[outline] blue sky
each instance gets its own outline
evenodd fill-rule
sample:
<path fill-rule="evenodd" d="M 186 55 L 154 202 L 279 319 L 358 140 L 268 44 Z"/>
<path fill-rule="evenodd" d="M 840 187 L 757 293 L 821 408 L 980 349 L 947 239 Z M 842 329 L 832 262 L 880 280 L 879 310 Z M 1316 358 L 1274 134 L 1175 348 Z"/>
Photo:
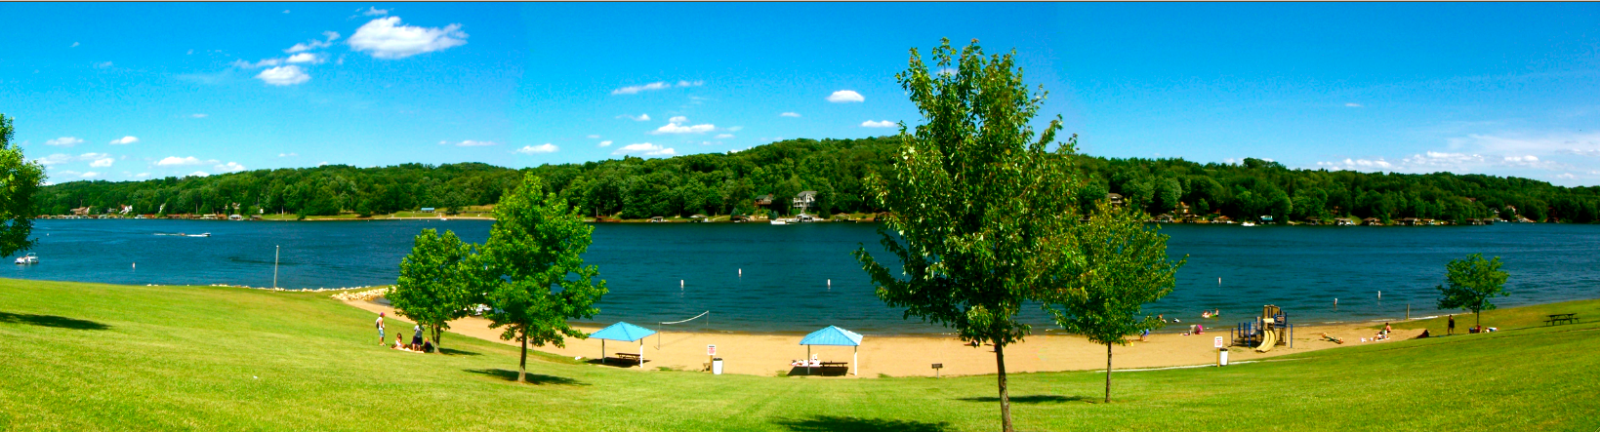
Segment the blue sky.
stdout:
<path fill-rule="evenodd" d="M 1178 157 L 1201 162 L 1227 162 L 1249 157 L 1273 159 L 1291 167 L 1404 172 L 1448 171 L 1522 176 L 1564 185 L 1600 185 L 1600 4 L 753 4 L 476 4 L 366 3 L 82 4 L 0 3 L 0 112 L 16 118 L 17 139 L 29 156 L 47 164 L 51 181 L 140 179 L 334 163 L 359 166 L 474 161 L 514 167 L 637 156 L 651 157 L 737 150 L 785 138 L 851 138 L 892 134 L 896 129 L 875 124 L 921 121 L 892 76 L 906 66 L 909 48 L 929 49 L 945 36 L 960 44 L 977 37 L 991 54 L 1015 49 L 1027 80 L 1051 92 L 1042 113 L 1063 116 L 1086 154 L 1115 157 Z"/>

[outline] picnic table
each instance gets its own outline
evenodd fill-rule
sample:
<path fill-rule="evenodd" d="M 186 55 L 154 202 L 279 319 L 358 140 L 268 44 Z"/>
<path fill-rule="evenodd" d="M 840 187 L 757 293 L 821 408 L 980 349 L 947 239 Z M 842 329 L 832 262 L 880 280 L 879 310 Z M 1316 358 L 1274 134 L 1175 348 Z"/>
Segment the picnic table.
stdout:
<path fill-rule="evenodd" d="M 636 353 L 629 353 L 619 352 L 614 354 L 615 357 L 620 360 L 635 363 L 640 363 L 640 355 Z"/>
<path fill-rule="evenodd" d="M 1554 325 L 1559 322 L 1562 323 L 1575 323 L 1579 321 L 1575 313 L 1566 313 L 1562 314 L 1554 314 L 1548 315 L 1547 325 Z"/>

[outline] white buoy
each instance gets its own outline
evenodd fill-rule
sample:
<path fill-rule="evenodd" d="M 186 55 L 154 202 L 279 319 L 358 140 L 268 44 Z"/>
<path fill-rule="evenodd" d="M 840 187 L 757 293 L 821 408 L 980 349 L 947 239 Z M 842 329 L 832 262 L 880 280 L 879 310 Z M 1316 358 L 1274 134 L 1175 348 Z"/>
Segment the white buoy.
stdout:
<path fill-rule="evenodd" d="M 684 287 L 684 280 L 680 280 L 680 289 L 683 289 Z"/>
<path fill-rule="evenodd" d="M 132 264 L 132 268 L 136 269 L 136 262 Z"/>
<path fill-rule="evenodd" d="M 827 286 L 831 288 L 831 279 L 828 279 L 827 282 Z"/>
<path fill-rule="evenodd" d="M 1377 299 L 1381 301 L 1382 294 L 1381 291 L 1377 291 Z"/>
<path fill-rule="evenodd" d="M 738 271 L 738 274 L 741 278 L 742 276 L 742 269 L 741 267 Z"/>

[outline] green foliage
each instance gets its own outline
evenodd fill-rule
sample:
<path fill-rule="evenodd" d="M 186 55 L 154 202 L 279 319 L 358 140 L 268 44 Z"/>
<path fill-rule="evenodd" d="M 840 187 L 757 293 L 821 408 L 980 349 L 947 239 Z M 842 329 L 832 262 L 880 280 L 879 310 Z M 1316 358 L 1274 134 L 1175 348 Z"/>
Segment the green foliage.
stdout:
<path fill-rule="evenodd" d="M 1503 297 L 1509 295 L 1504 290 L 1504 286 L 1510 274 L 1500 270 L 1501 264 L 1499 256 L 1487 261 L 1479 254 L 1473 254 L 1463 260 L 1453 260 L 1447 264 L 1447 275 L 1448 285 L 1440 285 L 1436 287 L 1440 294 L 1438 309 L 1463 309 L 1475 313 L 1475 325 L 1481 325 L 1481 311 L 1492 310 L 1497 307 L 1491 301 L 1493 297 Z"/>
<path fill-rule="evenodd" d="M 505 328 L 501 336 L 505 340 L 515 339 L 522 344 L 523 357 L 519 367 L 519 381 L 525 382 L 526 356 L 527 345 L 542 346 L 547 343 L 564 347 L 564 337 L 586 338 L 586 334 L 570 325 L 567 320 L 591 318 L 600 311 L 593 306 L 607 291 L 605 280 L 596 280 L 598 269 L 593 265 L 585 265 L 581 256 L 591 243 L 592 226 L 583 223 L 581 215 L 556 193 L 544 191 L 542 178 L 531 174 L 494 209 L 495 220 L 485 247 L 486 267 L 479 280 L 489 287 L 487 300 L 496 310 L 489 315 L 493 328 Z"/>
<path fill-rule="evenodd" d="M 32 221 L 36 214 L 35 198 L 40 185 L 45 177 L 43 168 L 36 162 L 28 161 L 20 147 L 11 144 L 14 134 L 14 119 L 0 113 L 0 258 L 31 248 L 34 242 L 28 238 L 31 233 Z"/>
<path fill-rule="evenodd" d="M 1169 261 L 1166 251 L 1167 236 L 1145 225 L 1144 214 L 1131 207 L 1116 207 L 1102 201 L 1088 221 L 1074 228 L 1076 253 L 1062 268 L 1059 284 L 1041 291 L 1037 298 L 1058 324 L 1069 333 L 1083 335 L 1092 342 L 1107 345 L 1106 402 L 1110 400 L 1111 344 L 1128 344 L 1126 336 L 1162 326 L 1162 321 L 1141 312 L 1143 305 L 1157 301 L 1171 292 L 1175 285 L 1175 274 L 1186 260 Z"/>
<path fill-rule="evenodd" d="M 1030 327 L 1013 319 L 1030 293 L 1058 263 L 1070 239 L 1068 228 L 1076 205 L 1066 156 L 1074 149 L 1071 141 L 1049 152 L 1061 123 L 1054 119 L 1037 139 L 1030 125 L 1045 94 L 1029 92 L 1010 54 L 986 59 L 976 41 L 956 53 L 947 40 L 931 52 L 938 71 L 959 66 L 954 73 L 932 72 L 913 48 L 909 68 L 896 76 L 928 123 L 909 133 L 903 124 L 896 162 L 885 176 L 870 179 L 874 199 L 889 212 L 881 244 L 900 259 L 905 278 L 897 278 L 862 247 L 854 253 L 870 276 L 877 296 L 890 306 L 907 308 L 905 317 L 915 316 L 956 330 L 962 340 L 994 343 L 1003 425 L 1008 432 L 1011 428 L 1003 355 L 1005 345 L 1022 340 Z"/>
<path fill-rule="evenodd" d="M 468 315 L 467 308 L 473 305 L 480 296 L 477 288 L 480 263 L 469 244 L 463 242 L 450 230 L 441 235 L 434 229 L 425 229 L 417 236 L 411 253 L 402 260 L 397 285 L 387 296 L 398 314 L 405 316 L 431 329 L 433 343 L 442 347 L 442 330 L 449 328 L 448 322 Z"/>

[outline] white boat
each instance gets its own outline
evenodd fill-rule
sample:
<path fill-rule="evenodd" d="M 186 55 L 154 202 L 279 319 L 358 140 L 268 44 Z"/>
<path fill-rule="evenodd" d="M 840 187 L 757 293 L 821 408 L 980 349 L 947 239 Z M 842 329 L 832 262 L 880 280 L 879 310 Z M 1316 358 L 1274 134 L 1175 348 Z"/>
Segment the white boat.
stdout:
<path fill-rule="evenodd" d="M 15 264 L 22 265 L 29 265 L 38 263 L 38 259 L 35 253 L 29 252 L 24 257 L 20 257 L 15 260 Z"/>
<path fill-rule="evenodd" d="M 773 219 L 770 223 L 773 225 L 787 225 L 787 222 L 783 219 Z"/>
<path fill-rule="evenodd" d="M 1250 222 L 1243 222 L 1241 225 L 1241 226 L 1246 227 L 1252 227 L 1256 226 L 1254 223 Z"/>
<path fill-rule="evenodd" d="M 180 235 L 188 237 L 209 237 L 212 235 L 209 233 L 203 233 L 201 234 L 180 234 Z"/>

